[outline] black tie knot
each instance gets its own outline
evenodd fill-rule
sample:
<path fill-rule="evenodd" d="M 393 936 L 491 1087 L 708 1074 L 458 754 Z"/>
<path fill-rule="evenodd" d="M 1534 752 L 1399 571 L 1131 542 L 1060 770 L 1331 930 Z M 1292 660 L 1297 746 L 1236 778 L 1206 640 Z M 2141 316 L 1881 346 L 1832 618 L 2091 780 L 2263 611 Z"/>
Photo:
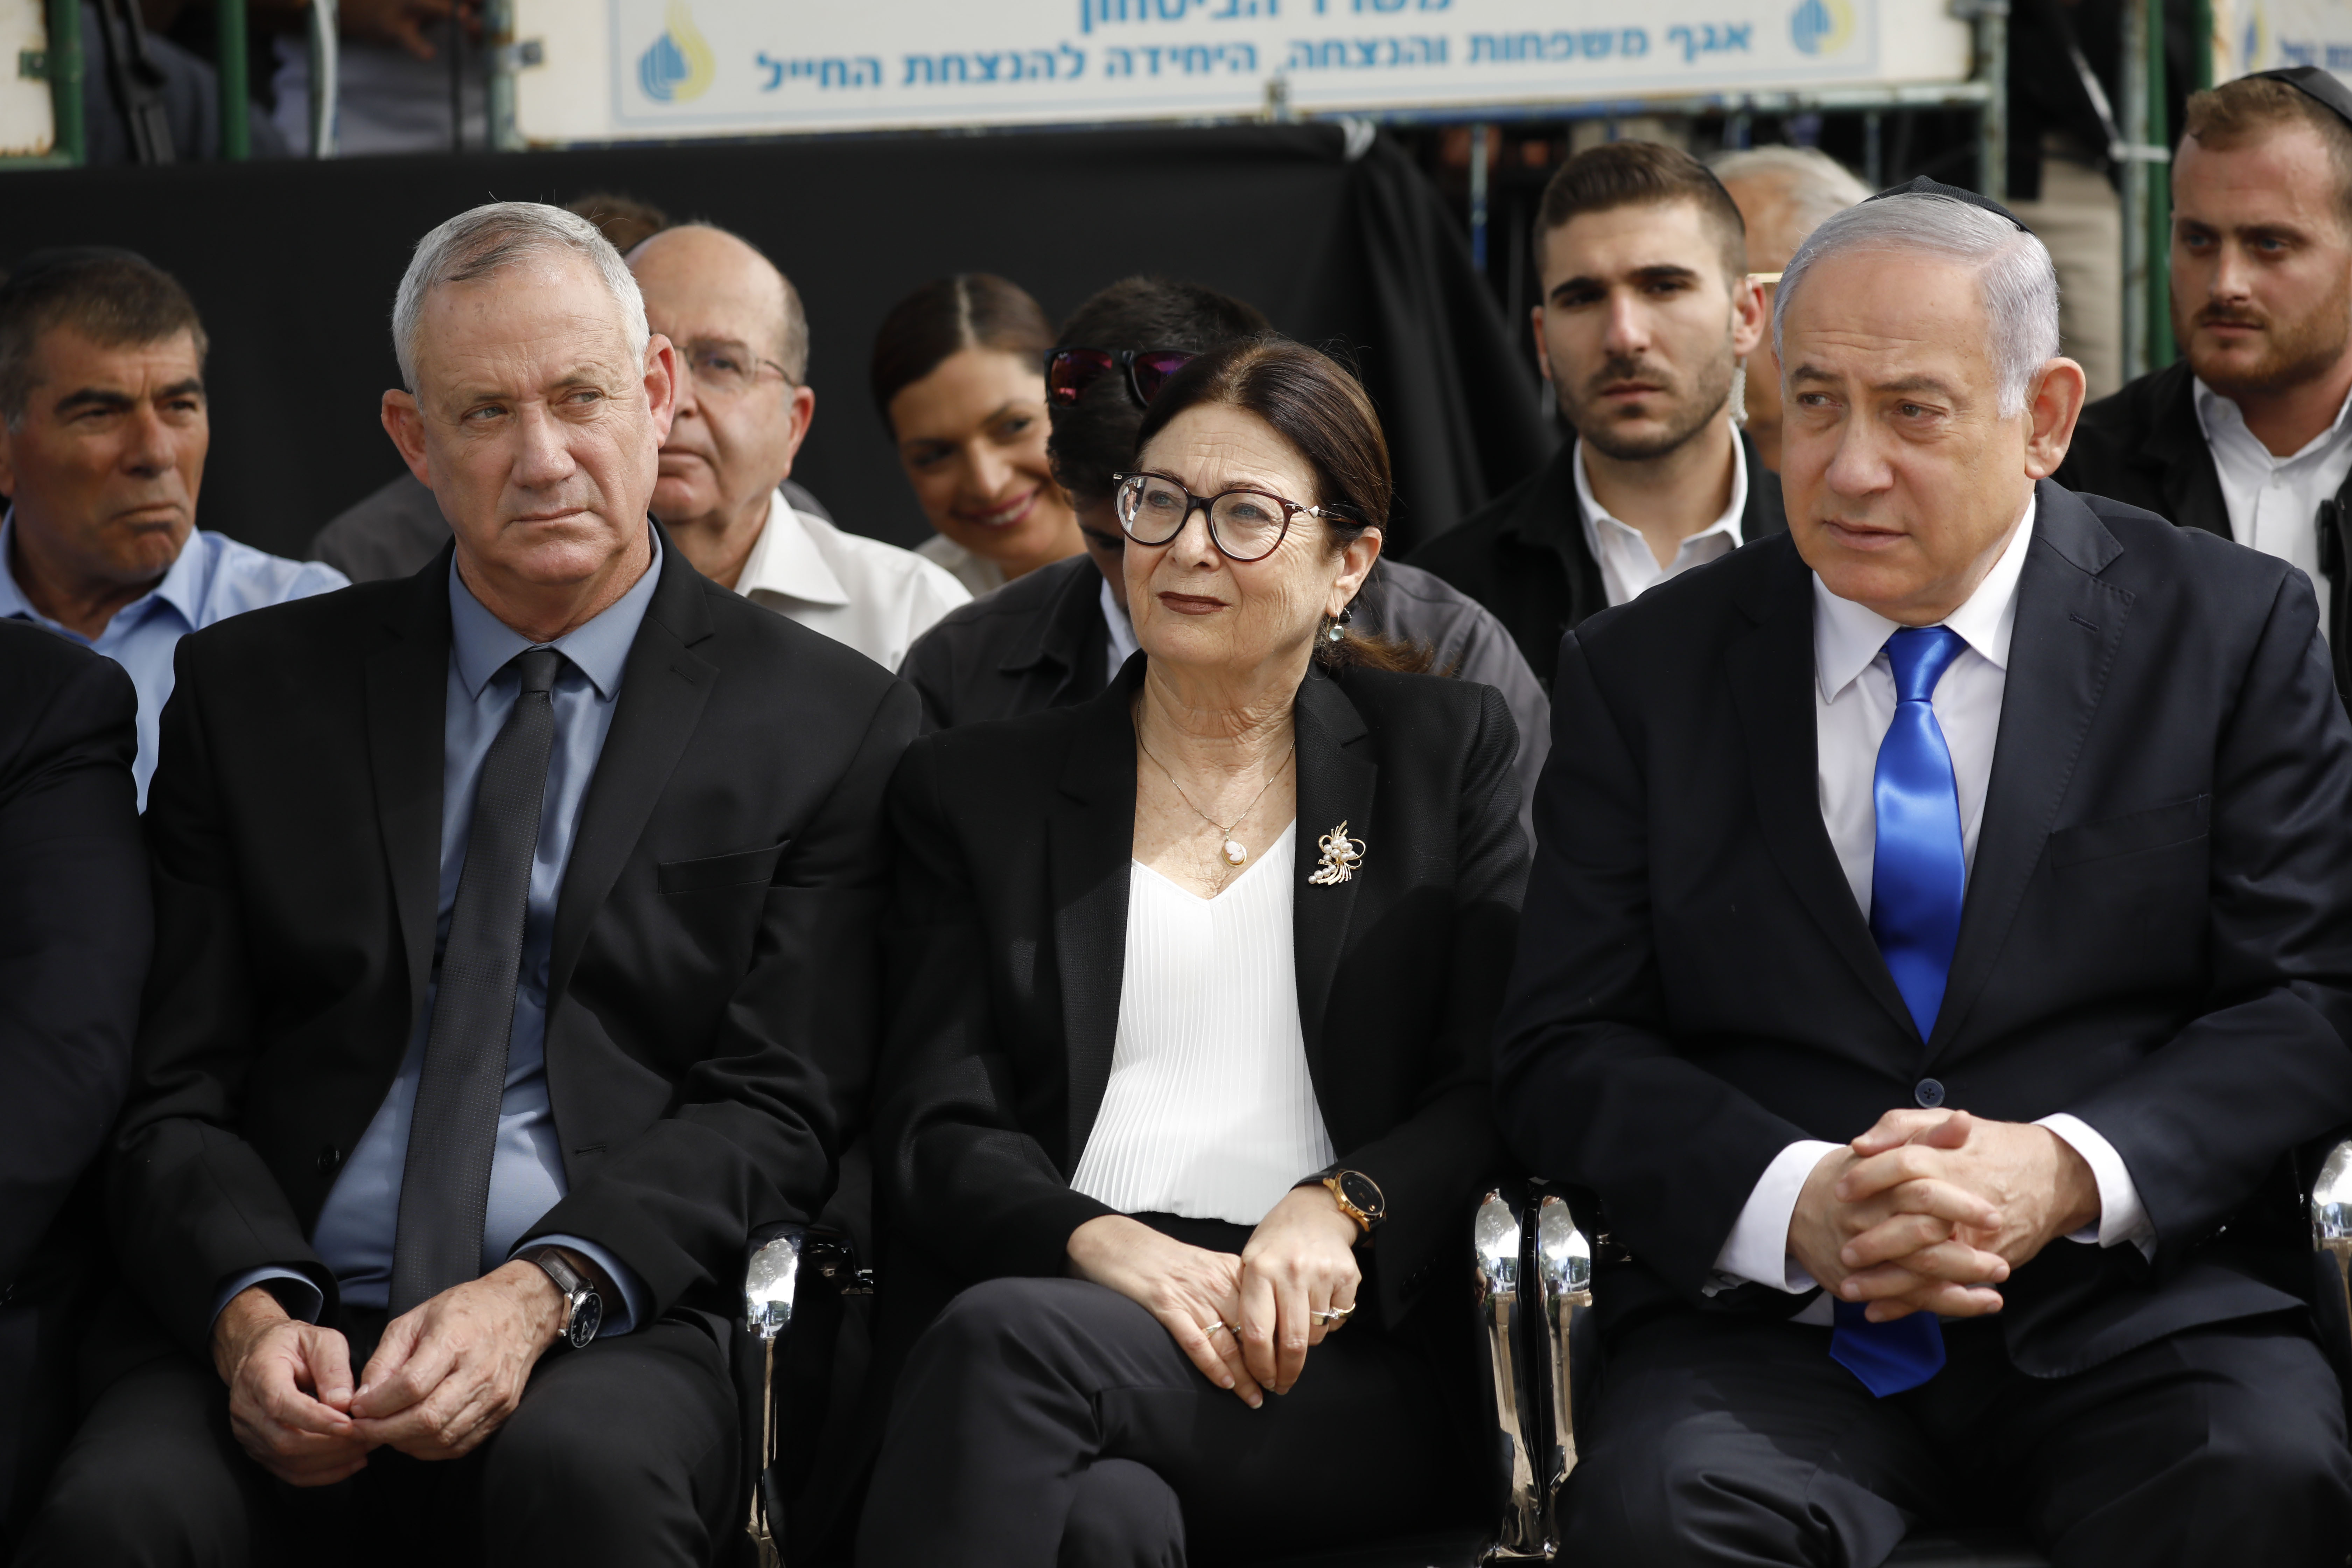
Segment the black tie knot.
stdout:
<path fill-rule="evenodd" d="M 551 647 L 541 647 L 529 649 L 518 656 L 514 661 L 519 670 L 521 694 L 550 693 L 563 656 Z"/>

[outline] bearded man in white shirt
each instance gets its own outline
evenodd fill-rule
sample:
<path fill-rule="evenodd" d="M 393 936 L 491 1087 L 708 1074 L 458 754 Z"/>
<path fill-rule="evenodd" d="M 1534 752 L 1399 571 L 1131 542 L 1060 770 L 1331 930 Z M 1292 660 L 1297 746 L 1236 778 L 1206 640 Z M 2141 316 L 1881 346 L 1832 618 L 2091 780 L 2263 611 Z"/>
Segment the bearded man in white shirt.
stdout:
<path fill-rule="evenodd" d="M 684 224 L 639 243 L 626 258 L 644 295 L 649 323 L 677 345 L 681 371 L 677 413 L 662 447 L 652 510 L 687 559 L 707 576 L 896 670 L 914 639 L 971 596 L 947 572 L 910 552 L 851 532 L 791 506 L 780 489 L 814 418 L 815 393 L 805 383 L 809 347 L 808 324 L 797 291 L 768 258 L 739 237 L 713 226 Z"/>
<path fill-rule="evenodd" d="M 2052 481 L 2083 405 L 2084 372 L 2058 353 L 2057 279 L 2042 243 L 1985 198 L 1922 180 L 1828 218 L 1792 259 L 1776 300 L 1790 535 L 1684 575 L 1565 639 L 1517 964 L 1497 1033 L 1496 1090 L 1507 1140 L 1533 1172 L 1597 1196 L 1594 1300 L 1608 1365 L 1565 1497 L 1565 1556 L 1606 1564 L 1880 1564 L 1913 1528 L 1999 1521 L 2023 1529 L 2060 1567 L 2342 1563 L 2352 1542 L 2352 1468 L 2338 1381 L 2314 1338 L 2294 1152 L 2352 1121 L 2352 731 L 2328 679 L 2310 583 L 2279 561 Z"/>

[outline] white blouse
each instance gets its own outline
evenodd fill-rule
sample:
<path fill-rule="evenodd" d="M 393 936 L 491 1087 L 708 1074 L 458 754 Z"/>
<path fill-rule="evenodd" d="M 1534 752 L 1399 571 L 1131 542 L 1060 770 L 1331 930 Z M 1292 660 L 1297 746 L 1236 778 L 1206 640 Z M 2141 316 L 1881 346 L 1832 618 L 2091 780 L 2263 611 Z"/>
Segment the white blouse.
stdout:
<path fill-rule="evenodd" d="M 1121 1001 L 1112 1066 L 1103 1101 L 1071 1186 L 1123 1213 L 1158 1212 L 1255 1226 L 1300 1180 L 1331 1163 L 1333 1152 L 1310 1079 L 1298 1012 L 1293 934 L 1296 822 L 1214 900 L 1199 899 L 1139 862 L 1131 866 Z"/>

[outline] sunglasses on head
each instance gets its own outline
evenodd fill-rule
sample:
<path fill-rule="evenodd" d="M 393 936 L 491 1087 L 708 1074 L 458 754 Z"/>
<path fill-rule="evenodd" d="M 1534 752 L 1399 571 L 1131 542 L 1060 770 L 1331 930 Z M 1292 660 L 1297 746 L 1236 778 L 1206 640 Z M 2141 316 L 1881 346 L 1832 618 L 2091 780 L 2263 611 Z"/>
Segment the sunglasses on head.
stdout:
<path fill-rule="evenodd" d="M 1089 385 L 1114 371 L 1123 372 L 1130 394 L 1139 406 L 1148 406 L 1164 384 L 1196 355 L 1187 351 L 1162 349 L 1106 351 L 1095 348 L 1078 347 L 1052 351 L 1046 358 L 1046 381 L 1050 404 L 1059 407 L 1074 406 Z"/>

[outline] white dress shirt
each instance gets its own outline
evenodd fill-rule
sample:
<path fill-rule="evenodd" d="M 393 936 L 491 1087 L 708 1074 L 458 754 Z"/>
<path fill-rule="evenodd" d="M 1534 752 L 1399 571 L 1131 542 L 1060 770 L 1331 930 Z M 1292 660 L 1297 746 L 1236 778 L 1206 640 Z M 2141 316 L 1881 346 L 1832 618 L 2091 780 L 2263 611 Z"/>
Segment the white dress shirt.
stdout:
<path fill-rule="evenodd" d="M 1328 1165 L 1334 1153 L 1309 1075 L 1297 1002 L 1293 919 L 1295 822 L 1214 899 L 1200 899 L 1140 863 L 1132 863 L 1119 1014 L 1111 1068 L 1101 1106 L 1070 1185 L 1123 1213 L 1165 1213 L 1255 1226 L 1298 1181 Z"/>
<path fill-rule="evenodd" d="M 910 551 L 838 529 L 819 517 L 793 509 L 779 491 L 772 495 L 767 521 L 745 562 L 737 584 L 738 593 L 859 651 L 895 672 L 914 640 L 950 611 L 970 601 L 971 595 L 945 571 Z"/>
<path fill-rule="evenodd" d="M 2331 426 L 2290 457 L 2277 458 L 2248 428 L 2238 405 L 2197 379 L 2192 399 L 2218 476 L 2234 539 L 2300 568 L 2321 593 L 2317 508 L 2338 493 L 2352 468 L 2352 395 L 2348 394 Z M 2327 636 L 2326 616 L 2321 616 L 2321 630 Z"/>
<path fill-rule="evenodd" d="M 1100 585 L 1099 603 L 1108 631 L 1108 681 L 1116 679 L 1129 659 L 1139 648 L 1129 615 L 1117 602 L 1106 579 Z"/>
<path fill-rule="evenodd" d="M 1748 480 L 1742 446 L 1736 435 L 1732 442 L 1733 479 L 1727 508 L 1711 526 L 1683 540 L 1672 563 L 1661 569 L 1645 537 L 1636 529 L 1605 512 L 1595 499 L 1586 472 L 1583 445 L 1580 437 L 1571 470 L 1584 521 L 1585 542 L 1601 568 L 1609 605 L 1624 604 L 1652 586 L 1729 553 L 1743 542 L 1740 521 L 1747 502 Z"/>
<path fill-rule="evenodd" d="M 1003 585 L 1009 580 L 1001 565 L 936 532 L 915 548 L 915 553 L 944 569 L 964 587 L 971 598 L 982 596 Z"/>
<path fill-rule="evenodd" d="M 1813 578 L 1818 793 L 1823 823 L 1858 908 L 1866 921 L 1871 909 L 1875 832 L 1874 784 L 1878 752 L 1894 718 L 1897 699 L 1885 643 L 1900 625 L 1832 592 Z M 1930 700 L 1953 763 L 1966 863 L 1972 873 L 1994 758 L 2016 611 L 2017 590 L 2033 532 L 2036 505 L 2032 501 L 2000 558 L 1970 597 L 1942 624 L 1966 644 L 1941 678 Z M 1804 1182 L 1824 1155 L 1842 1145 L 1805 1139 L 1784 1148 L 1759 1180 L 1716 1261 L 1719 1285 L 1747 1280 L 1797 1293 L 1816 1284 L 1788 1254 L 1788 1229 Z M 2108 1141 L 2074 1115 L 2059 1113 L 2039 1122 L 2076 1150 L 2092 1168 L 2103 1203 L 2100 1221 L 2069 1238 L 2106 1247 L 2130 1240 L 2150 1249 L 2153 1233 L 2128 1171 Z M 1827 1324 L 1833 1305 L 1825 1294 L 1795 1321 Z"/>

